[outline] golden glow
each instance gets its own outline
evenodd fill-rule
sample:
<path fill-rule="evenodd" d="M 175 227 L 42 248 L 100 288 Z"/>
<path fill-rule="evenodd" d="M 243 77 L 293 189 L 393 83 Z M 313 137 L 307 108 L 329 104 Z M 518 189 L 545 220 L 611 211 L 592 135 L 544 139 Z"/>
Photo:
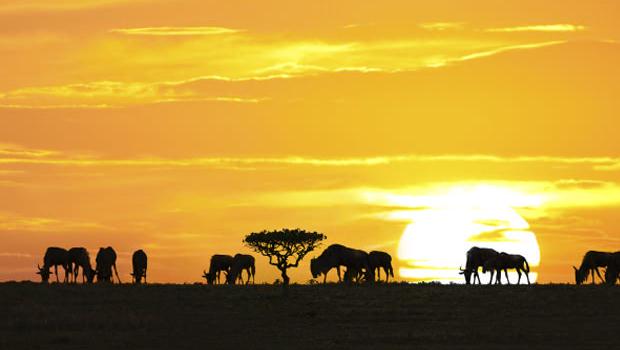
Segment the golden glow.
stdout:
<path fill-rule="evenodd" d="M 35 279 L 33 269 L 48 245 L 97 247 L 111 245 L 118 249 L 120 270 L 127 271 L 133 249 L 148 249 L 154 282 L 198 281 L 211 254 L 249 252 L 239 241 L 244 233 L 292 226 L 324 232 L 331 242 L 389 252 L 407 280 L 455 277 L 453 269 L 469 244 L 496 244 L 505 251 L 527 253 L 534 262 L 537 241 L 543 263 L 535 267 L 539 282 L 567 282 L 573 279 L 570 268 L 588 249 L 618 251 L 620 188 L 617 112 L 620 108 L 620 34 L 617 5 L 614 1 L 556 3 L 536 0 L 502 1 L 477 0 L 445 2 L 395 1 L 380 2 L 344 0 L 333 2 L 271 0 L 253 1 L 185 0 L 0 0 L 0 55 L 2 62 L 0 93 L 0 230 L 2 237 L 0 280 Z M 433 266 L 427 266 L 414 255 L 434 251 L 438 230 L 447 234 L 454 254 L 432 253 Z M 259 282 L 273 282 L 278 274 L 261 258 L 257 258 Z M 306 260 L 291 276 L 298 283 L 310 279 Z M 501 234 L 480 233 L 494 229 Z"/>
<path fill-rule="evenodd" d="M 471 188 L 455 188 L 444 193 L 431 195 L 423 200 L 428 204 L 424 209 L 410 211 L 411 224 L 406 227 L 399 244 L 398 257 L 403 263 L 399 276 L 420 281 L 439 280 L 443 282 L 452 282 L 463 283 L 463 278 L 459 274 L 459 267 L 464 266 L 464 253 L 473 246 L 486 247 L 510 253 L 517 253 L 525 256 L 532 268 L 540 265 L 540 252 L 535 234 L 530 230 L 530 226 L 512 207 L 520 207 L 541 206 L 540 198 L 534 198 L 508 189 L 486 186 L 478 186 Z M 532 273 L 531 280 L 535 281 L 537 273 Z M 407 204 L 397 201 L 394 205 Z"/>

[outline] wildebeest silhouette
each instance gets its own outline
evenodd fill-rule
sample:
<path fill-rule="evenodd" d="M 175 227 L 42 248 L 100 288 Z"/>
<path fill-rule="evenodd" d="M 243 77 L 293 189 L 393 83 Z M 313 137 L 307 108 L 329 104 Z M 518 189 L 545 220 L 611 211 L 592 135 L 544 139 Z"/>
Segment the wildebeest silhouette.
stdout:
<path fill-rule="evenodd" d="M 233 261 L 233 257 L 229 255 L 220 254 L 216 254 L 211 257 L 210 261 L 209 272 L 204 271 L 203 277 L 206 279 L 208 284 L 220 284 L 220 275 L 222 271 L 225 273 L 225 279 L 226 281 L 231 268 Z"/>
<path fill-rule="evenodd" d="M 240 254 L 236 254 L 233 258 L 230 270 L 231 271 L 227 274 L 226 279 L 228 284 L 235 284 L 238 279 L 243 283 L 242 273 L 244 270 L 247 271 L 248 277 L 245 283 L 246 284 L 250 283 L 250 278 L 252 279 L 252 283 L 254 283 L 255 269 L 255 259 L 252 255 Z"/>
<path fill-rule="evenodd" d="M 493 249 L 487 248 L 473 247 L 469 249 L 466 255 L 467 256 L 466 267 L 465 269 L 460 268 L 460 274 L 463 274 L 465 278 L 466 284 L 475 284 L 477 278 L 479 284 L 481 284 L 480 277 L 478 273 L 478 269 L 483 266 L 486 261 L 497 256 L 499 253 Z M 473 281 L 471 281 L 471 274 L 475 275 Z M 492 281 L 492 275 L 489 281 L 489 285 Z"/>
<path fill-rule="evenodd" d="M 72 271 L 73 282 L 77 282 L 77 277 L 79 273 L 80 268 L 82 268 L 82 283 L 89 282 L 87 283 L 92 283 L 95 275 L 95 270 L 93 270 L 90 261 L 90 257 L 88 252 L 86 248 L 82 247 L 74 247 L 68 250 L 68 262 L 70 271 Z"/>
<path fill-rule="evenodd" d="M 342 265 L 341 260 L 342 253 L 346 248 L 345 246 L 338 244 L 333 244 L 329 246 L 316 258 L 311 259 L 310 267 L 313 278 L 318 278 L 321 274 L 325 277 L 323 283 L 326 283 L 327 274 L 332 268 L 336 268 L 337 272 L 338 280 L 340 282 L 342 281 L 341 277 L 340 266 Z"/>
<path fill-rule="evenodd" d="M 136 284 L 140 284 L 143 277 L 146 284 L 147 280 L 147 263 L 148 261 L 146 253 L 141 249 L 134 252 L 132 256 L 132 271 L 131 275 L 133 279 Z"/>
<path fill-rule="evenodd" d="M 55 271 L 57 282 L 59 282 L 58 273 L 58 266 L 62 266 L 65 271 L 65 277 L 64 282 L 68 282 L 69 270 L 69 258 L 67 249 L 56 247 L 49 247 L 46 251 L 44 257 L 44 265 L 42 269 L 38 264 L 38 273 L 41 277 L 43 283 L 48 283 L 50 273 L 50 269 L 53 265 Z"/>
<path fill-rule="evenodd" d="M 112 270 L 113 268 L 119 283 L 122 283 L 118 274 L 116 266 L 116 260 L 117 256 L 116 253 L 112 247 L 105 248 L 100 248 L 96 257 L 96 273 L 98 282 L 113 282 Z"/>
<path fill-rule="evenodd" d="M 369 261 L 370 269 L 377 274 L 377 278 L 380 282 L 380 272 L 382 268 L 386 275 L 386 282 L 389 282 L 389 276 L 394 277 L 393 269 L 391 264 L 392 258 L 388 253 L 380 251 L 371 251 L 368 256 Z"/>
<path fill-rule="evenodd" d="M 520 282 L 522 270 L 525 274 L 528 284 L 530 284 L 529 275 L 528 276 L 530 270 L 528 262 L 522 255 L 514 254 L 509 254 L 502 252 L 497 256 L 486 261 L 483 266 L 483 272 L 491 271 L 491 280 L 493 276 L 493 270 L 496 274 L 496 283 L 501 285 L 501 272 L 503 269 L 508 284 L 510 284 L 507 269 L 516 269 L 518 276 L 518 285 Z"/>
<path fill-rule="evenodd" d="M 324 284 L 326 281 L 327 273 L 333 268 L 337 269 L 339 281 L 341 281 L 340 272 L 340 266 L 345 266 L 348 273 L 345 274 L 345 281 L 350 282 L 357 281 L 361 281 L 360 275 L 364 276 L 367 281 L 374 281 L 374 273 L 370 267 L 368 254 L 361 250 L 351 248 L 338 244 L 332 244 L 325 249 L 320 256 L 311 260 L 311 272 L 314 279 L 323 274 L 324 276 Z"/>
<path fill-rule="evenodd" d="M 610 285 L 614 285 L 620 276 L 620 252 L 616 252 L 614 253 L 610 253 L 608 260 L 608 264 L 607 268 L 605 272 L 605 280 L 606 284 Z"/>
<path fill-rule="evenodd" d="M 602 283 L 604 282 L 598 269 L 600 267 L 606 268 L 608 266 L 609 260 L 612 254 L 608 252 L 592 251 L 588 251 L 584 256 L 581 263 L 579 268 L 573 267 L 575 274 L 575 280 L 577 285 L 581 284 L 587 281 L 588 276 L 591 272 L 592 278 L 592 284 L 595 284 L 595 278 L 594 274 L 595 271 Z"/>

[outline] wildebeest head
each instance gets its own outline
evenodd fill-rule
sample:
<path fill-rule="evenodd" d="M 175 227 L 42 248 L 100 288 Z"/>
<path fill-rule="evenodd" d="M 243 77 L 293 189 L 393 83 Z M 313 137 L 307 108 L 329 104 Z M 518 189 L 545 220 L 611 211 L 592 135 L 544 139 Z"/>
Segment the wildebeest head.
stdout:
<path fill-rule="evenodd" d="M 205 278 L 208 284 L 214 284 L 215 279 L 216 275 L 215 273 L 207 273 L 206 270 L 203 270 L 203 276 L 201 277 Z"/>
<path fill-rule="evenodd" d="M 51 273 L 49 269 L 50 268 L 41 268 L 39 264 L 38 266 L 38 270 L 40 270 L 36 273 L 40 275 L 43 283 L 47 283 L 49 279 L 49 277 Z"/>
<path fill-rule="evenodd" d="M 460 270 L 459 274 L 460 274 L 464 275 L 465 279 L 467 285 L 471 284 L 471 279 L 472 271 L 469 269 L 464 269 L 460 268 Z"/>
<path fill-rule="evenodd" d="M 584 280 L 584 276 L 583 275 L 580 271 L 579 269 L 574 266 L 573 267 L 575 275 L 575 281 L 577 285 L 578 285 L 582 284 Z"/>
<path fill-rule="evenodd" d="M 97 271 L 93 269 L 88 270 L 90 271 L 85 271 L 86 276 L 88 284 L 89 283 L 93 283 L 94 281 L 95 276 L 97 275 Z"/>
<path fill-rule="evenodd" d="M 311 273 L 314 279 L 320 276 L 321 274 L 320 264 L 317 258 L 312 258 L 310 264 Z"/>

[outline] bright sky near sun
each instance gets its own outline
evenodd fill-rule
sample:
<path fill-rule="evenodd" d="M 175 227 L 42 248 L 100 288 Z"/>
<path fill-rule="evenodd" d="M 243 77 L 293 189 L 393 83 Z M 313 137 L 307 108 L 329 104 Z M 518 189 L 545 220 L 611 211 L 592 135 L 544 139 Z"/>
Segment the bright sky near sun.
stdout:
<path fill-rule="evenodd" d="M 130 253 L 142 247 L 149 255 L 149 279 L 162 282 L 198 282 L 213 253 L 251 252 L 240 243 L 245 234 L 264 229 L 298 227 L 327 234 L 325 246 L 335 242 L 367 250 L 384 250 L 393 255 L 399 280 L 456 280 L 467 248 L 477 244 L 527 256 L 538 282 L 570 282 L 573 278 L 572 265 L 577 265 L 586 250 L 620 251 L 620 147 L 617 140 L 620 85 L 619 1 L 604 1 L 357 1 L 63 0 L 0 1 L 0 280 L 36 279 L 36 268 L 47 246 L 86 246 L 93 256 L 100 245 L 116 247 L 122 277 L 128 281 Z M 259 255 L 257 281 L 274 282 L 278 273 Z M 300 284 L 311 279 L 307 260 L 290 276 Z"/>

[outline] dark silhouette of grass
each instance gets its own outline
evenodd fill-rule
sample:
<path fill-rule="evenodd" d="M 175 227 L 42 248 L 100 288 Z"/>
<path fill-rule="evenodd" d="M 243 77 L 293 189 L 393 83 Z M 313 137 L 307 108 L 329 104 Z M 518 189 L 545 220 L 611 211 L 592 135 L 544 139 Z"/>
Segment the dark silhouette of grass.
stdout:
<path fill-rule="evenodd" d="M 620 322 L 620 287 L 601 286 L 541 285 L 524 286 L 481 286 L 384 284 L 370 285 L 291 285 L 285 297 L 281 287 L 268 285 L 231 286 L 177 285 L 79 285 L 20 283 L 2 283 L 0 287 L 0 349 L 109 349 L 113 347 L 120 349 L 235 349 L 287 348 L 302 349 L 356 349 L 469 348 L 473 349 L 522 348 L 615 348 L 620 338 L 617 327 Z"/>

